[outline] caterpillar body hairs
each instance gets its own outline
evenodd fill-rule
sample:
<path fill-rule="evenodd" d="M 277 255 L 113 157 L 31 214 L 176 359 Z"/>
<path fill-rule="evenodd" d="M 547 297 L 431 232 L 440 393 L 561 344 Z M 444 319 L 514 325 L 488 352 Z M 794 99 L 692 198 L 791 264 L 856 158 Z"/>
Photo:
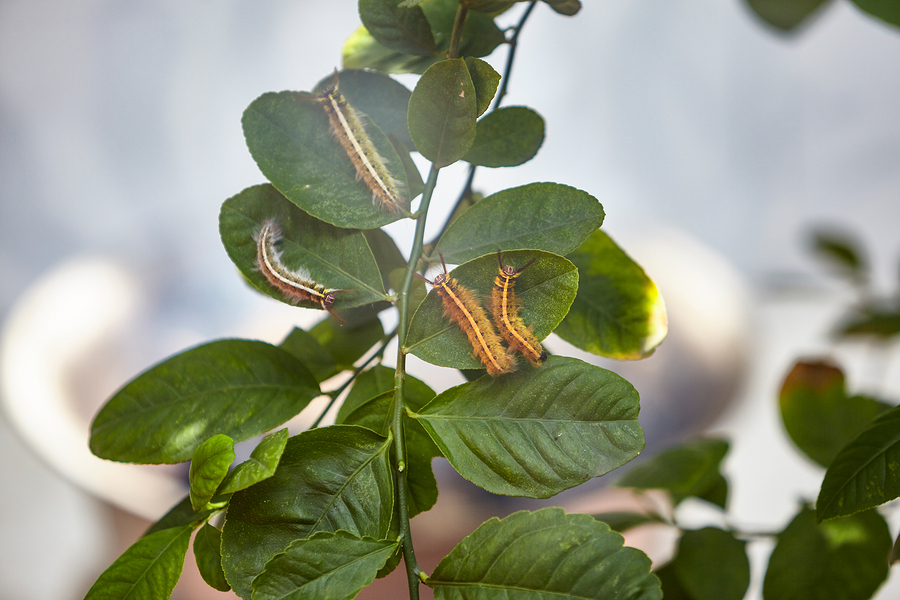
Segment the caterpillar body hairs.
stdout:
<path fill-rule="evenodd" d="M 495 279 L 490 302 L 490 309 L 495 323 L 500 333 L 510 346 L 522 354 L 535 366 L 539 366 L 546 360 L 547 356 L 541 345 L 533 334 L 531 326 L 526 326 L 519 315 L 520 302 L 514 291 L 516 277 L 537 259 L 533 259 L 519 269 L 512 266 L 503 264 L 501 251 L 498 250 L 499 273 Z"/>
<path fill-rule="evenodd" d="M 356 169 L 358 179 L 362 179 L 373 194 L 373 204 L 394 214 L 402 214 L 406 209 L 406 199 L 403 192 L 403 185 L 389 173 L 383 158 L 372 143 L 363 126 L 360 113 L 353 108 L 338 90 L 338 75 L 336 70 L 333 83 L 320 94 L 319 98 L 323 105 L 330 122 L 332 134 L 336 137 Z"/>
<path fill-rule="evenodd" d="M 445 314 L 463 330 L 473 348 L 473 353 L 482 363 L 490 375 L 494 376 L 513 371 L 515 367 L 515 358 L 503 344 L 501 339 L 494 329 L 483 308 L 473 293 L 448 275 L 442 255 L 441 260 L 444 271 L 430 281 L 419 275 L 419 277 L 434 287 L 442 300 Z"/>
<path fill-rule="evenodd" d="M 257 243 L 257 266 L 272 286 L 276 287 L 294 304 L 305 302 L 317 304 L 339 322 L 344 323 L 332 310 L 336 294 L 347 290 L 341 290 L 329 289 L 311 280 L 308 272 L 304 269 L 290 270 L 282 261 L 281 251 L 277 249 L 276 244 L 281 238 L 281 229 L 274 220 L 268 219 L 262 225 L 254 237 Z"/>

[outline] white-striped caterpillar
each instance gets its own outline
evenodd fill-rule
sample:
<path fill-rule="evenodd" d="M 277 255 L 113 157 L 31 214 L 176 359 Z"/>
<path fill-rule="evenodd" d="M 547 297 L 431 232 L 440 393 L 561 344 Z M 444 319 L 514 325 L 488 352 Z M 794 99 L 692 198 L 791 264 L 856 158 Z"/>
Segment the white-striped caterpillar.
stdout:
<path fill-rule="evenodd" d="M 280 290 L 285 297 L 295 304 L 299 304 L 304 302 L 317 304 L 339 322 L 344 323 L 332 310 L 336 294 L 347 290 L 341 290 L 329 289 L 311 280 L 309 273 L 303 268 L 292 270 L 283 264 L 281 251 L 275 246 L 282 236 L 280 227 L 273 219 L 267 219 L 254 236 L 257 246 L 257 265 L 271 285 Z"/>
<path fill-rule="evenodd" d="M 491 297 L 490 308 L 494 321 L 500 333 L 510 346 L 522 354 L 535 366 L 539 366 L 546 360 L 547 356 L 540 343 L 533 334 L 531 326 L 526 326 L 519 315 L 520 302 L 515 293 L 515 279 L 537 259 L 533 259 L 519 269 L 512 266 L 503 264 L 501 251 L 497 250 L 499 273 L 495 279 Z"/>
<path fill-rule="evenodd" d="M 406 200 L 401 182 L 392 176 L 386 166 L 384 159 L 372 143 L 362 123 L 361 114 L 350 105 L 346 99 L 338 90 L 338 75 L 336 70 L 333 84 L 325 89 L 319 96 L 330 122 L 332 134 L 336 137 L 355 167 L 358 179 L 362 179 L 372 192 L 374 204 L 394 214 L 400 214 L 406 211 Z"/>
<path fill-rule="evenodd" d="M 441 260 L 444 272 L 436 276 L 432 282 L 419 275 L 419 277 L 433 286 L 441 297 L 445 314 L 463 330 L 473 348 L 474 355 L 480 360 L 490 375 L 494 376 L 513 371 L 515 367 L 515 358 L 503 344 L 480 303 L 472 292 L 460 284 L 456 279 L 449 277 L 442 255 Z"/>

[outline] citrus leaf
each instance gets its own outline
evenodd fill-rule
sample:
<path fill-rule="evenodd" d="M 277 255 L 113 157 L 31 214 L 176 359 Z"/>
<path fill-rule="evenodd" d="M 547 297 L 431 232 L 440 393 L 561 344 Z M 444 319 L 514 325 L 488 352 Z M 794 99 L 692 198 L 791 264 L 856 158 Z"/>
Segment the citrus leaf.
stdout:
<path fill-rule="evenodd" d="M 340 372 L 334 360 L 313 335 L 299 328 L 295 327 L 287 337 L 279 344 L 280 348 L 290 353 L 303 363 L 311 372 L 318 383 L 326 380 Z"/>
<path fill-rule="evenodd" d="M 791 31 L 812 15 L 827 0 L 746 0 L 747 4 L 763 21 L 776 28 L 783 31 Z"/>
<path fill-rule="evenodd" d="M 501 191 L 481 200 L 455 220 L 440 239 L 433 254 L 442 253 L 446 261 L 458 264 L 498 250 L 530 248 L 566 255 L 577 249 L 602 223 L 605 215 L 602 207 L 595 197 L 575 188 L 555 183 L 535 183 Z"/>
<path fill-rule="evenodd" d="M 826 471 L 817 502 L 816 515 L 819 521 L 839 516 L 851 514 L 883 504 L 900 496 L 900 406 L 889 410 L 876 419 L 838 453 Z"/>
<path fill-rule="evenodd" d="M 623 537 L 587 515 L 567 515 L 561 508 L 547 508 L 534 512 L 517 512 L 501 520 L 493 518 L 485 522 L 455 547 L 440 563 L 425 583 L 434 589 L 436 600 L 467 598 L 504 598 L 573 600 L 623 598 L 634 600 L 657 600 L 662 598 L 659 582 L 650 572 L 650 560 L 638 549 L 623 547 Z"/>
<path fill-rule="evenodd" d="M 218 490 L 218 495 L 232 493 L 249 487 L 274 475 L 288 440 L 288 429 L 284 428 L 267 436 L 254 448 L 249 459 L 237 465 L 225 478 Z"/>
<path fill-rule="evenodd" d="M 218 487 L 228 473 L 228 469 L 235 457 L 234 446 L 234 441 L 226 435 L 219 434 L 212 437 L 200 444 L 193 454 L 189 471 L 190 493 L 191 504 L 194 510 L 198 511 L 204 507 L 215 494 Z"/>
<path fill-rule="evenodd" d="M 677 553 L 672 565 L 676 576 L 684 589 L 692 600 L 742 600 L 749 586 L 750 578 L 750 566 L 746 551 L 746 542 L 736 539 L 733 534 L 717 528 L 708 527 L 698 530 L 685 532 L 679 541 Z"/>
<path fill-rule="evenodd" d="M 359 12 L 362 23 L 373 37 L 383 46 L 406 54 L 419 55 L 432 55 L 436 50 L 435 41 L 429 23 L 420 7 L 397 7 L 403 0 L 359 0 Z"/>
<path fill-rule="evenodd" d="M 393 484 L 389 457 L 391 441 L 361 427 L 338 425 L 304 432 L 289 439 L 275 475 L 232 496 L 222 533 L 222 565 L 228 581 L 241 598 L 250 598 L 252 580 L 261 572 L 268 561 L 296 540 L 308 538 L 318 531 L 344 530 L 359 536 L 384 538 L 390 525 L 393 508 Z"/>
<path fill-rule="evenodd" d="M 556 328 L 566 315 L 578 289 L 578 273 L 572 264 L 564 258 L 550 253 L 531 250 L 503 252 L 504 264 L 523 266 L 534 257 L 535 262 L 516 278 L 515 292 L 521 305 L 519 315 L 525 324 L 532 327 L 536 340 L 542 340 Z M 472 354 L 472 347 L 463 331 L 445 316 L 441 297 L 433 288 L 417 309 L 411 321 L 405 347 L 407 351 L 432 364 L 462 369 L 477 369 L 483 366 Z M 450 274 L 462 285 L 481 298 L 486 308 L 499 269 L 496 252 L 468 262 L 454 269 Z"/>
<path fill-rule="evenodd" d="M 190 349 L 163 362 L 135 378 L 112 397 L 96 416 L 92 424 L 90 446 L 94 455 L 116 461 L 142 463 L 175 463 L 188 460 L 202 442 L 217 434 L 227 435 L 238 443 L 277 427 L 303 410 L 321 392 L 312 375 L 298 360 L 285 351 L 264 342 L 244 340 L 221 340 Z"/>
<path fill-rule="evenodd" d="M 222 507 L 210 508 L 199 511 L 194 511 L 191 505 L 190 498 L 191 497 L 187 496 L 175 505 L 162 517 L 153 524 L 144 532 L 144 536 L 166 529 L 178 528 L 189 525 L 196 528 L 205 523 L 213 516 L 223 510 Z"/>
<path fill-rule="evenodd" d="M 360 538 L 344 531 L 332 532 L 321 532 L 310 538 L 293 542 L 285 551 L 267 564 L 265 570 L 253 583 L 253 600 L 303 600 L 311 598 L 336 599 L 352 598 L 363 588 L 373 582 L 378 572 L 396 551 L 399 543 L 395 541 Z"/>
<path fill-rule="evenodd" d="M 663 300 L 655 284 L 637 264 L 604 232 L 596 230 L 569 258 L 579 269 L 579 291 L 570 311 L 556 332 L 562 338 L 580 349 L 609 358 L 624 360 L 636 360 L 651 355 L 667 334 L 667 315 Z"/>
<path fill-rule="evenodd" d="M 608 512 L 590 515 L 594 518 L 605 523 L 614 531 L 622 532 L 647 523 L 655 523 L 659 521 L 651 516 L 639 513 L 623 512 Z"/>
<path fill-rule="evenodd" d="M 438 55 L 419 56 L 407 54 L 390 49 L 379 43 L 368 31 L 365 26 L 360 25 L 345 41 L 342 47 L 342 64 L 345 69 L 370 69 L 386 73 L 423 73 L 428 67 L 441 59 Z"/>
<path fill-rule="evenodd" d="M 196 534 L 193 544 L 193 551 L 198 569 L 203 580 L 211 587 L 222 592 L 228 592 L 231 588 L 224 576 L 221 564 L 220 542 L 221 532 L 216 528 L 207 523 Z"/>
<path fill-rule="evenodd" d="M 542 0 L 546 3 L 556 12 L 565 16 L 573 16 L 579 12 L 582 5 L 580 0 Z"/>
<path fill-rule="evenodd" d="M 544 121 L 537 113 L 527 107 L 516 106 L 500 108 L 490 113 L 477 123 L 475 142 L 462 159 L 472 164 L 489 167 L 508 167 L 523 164 L 535 156 L 544 139 Z"/>
<path fill-rule="evenodd" d="M 471 56 L 464 59 L 470 75 L 472 79 L 476 94 L 477 102 L 476 117 L 480 117 L 490 106 L 498 87 L 501 78 L 500 74 L 495 71 L 491 65 L 484 61 Z"/>
<path fill-rule="evenodd" d="M 872 15 L 888 23 L 896 26 L 900 26 L 900 4 L 892 0 L 853 0 L 854 4 L 863 11 Z"/>
<path fill-rule="evenodd" d="M 383 327 L 379 319 L 376 317 L 354 326 L 349 324 L 341 326 L 331 319 L 326 319 L 317 323 L 309 332 L 331 356 L 341 370 L 353 369 L 353 363 L 366 353 L 369 349 L 383 338 L 384 334 Z"/>
<path fill-rule="evenodd" d="M 519 372 L 495 378 L 486 376 L 450 389 L 439 395 L 414 416 L 422 423 L 443 454 L 460 474 L 480 487 L 497 494 L 545 498 L 606 473 L 633 459 L 644 447 L 643 433 L 638 423 L 639 397 L 632 385 L 612 372 L 569 357 L 552 356 L 540 368 L 524 367 Z"/>

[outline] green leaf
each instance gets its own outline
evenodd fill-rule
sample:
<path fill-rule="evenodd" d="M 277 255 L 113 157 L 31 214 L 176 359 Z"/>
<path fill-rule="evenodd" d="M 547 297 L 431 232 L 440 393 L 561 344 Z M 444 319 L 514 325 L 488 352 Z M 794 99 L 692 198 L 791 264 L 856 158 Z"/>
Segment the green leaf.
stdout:
<path fill-rule="evenodd" d="M 900 4 L 895 0 L 853 0 L 857 7 L 866 12 L 888 23 L 896 26 L 900 26 Z"/>
<path fill-rule="evenodd" d="M 537 113 L 527 107 L 505 107 L 492 112 L 478 122 L 475 141 L 463 159 L 472 164 L 489 167 L 506 167 L 520 165 L 534 157 L 543 142 L 544 136 L 544 121 Z"/>
<path fill-rule="evenodd" d="M 766 600 L 867 600 L 888 576 L 888 564 L 886 559 L 891 548 L 891 539 L 885 520 L 874 510 L 816 525 L 814 511 L 804 507 L 780 535 L 770 558 L 763 586 L 763 595 Z"/>
<path fill-rule="evenodd" d="M 234 441 L 226 435 L 219 434 L 212 437 L 199 445 L 192 456 L 189 474 L 191 504 L 195 511 L 199 511 L 211 500 L 220 484 L 228 473 L 228 469 L 235 457 L 234 446 Z"/>
<path fill-rule="evenodd" d="M 383 46 L 406 54 L 419 55 L 432 55 L 436 50 L 435 40 L 428 21 L 420 7 L 397 7 L 402 0 L 359 0 L 359 11 L 361 20 L 368 31 Z"/>
<path fill-rule="evenodd" d="M 288 429 L 284 428 L 267 436 L 254 448 L 249 459 L 237 465 L 226 477 L 219 488 L 218 494 L 224 494 L 233 493 L 247 488 L 274 475 L 288 440 Z"/>
<path fill-rule="evenodd" d="M 389 454 L 392 441 L 361 427 L 338 425 L 308 431 L 289 439 L 275 475 L 232 496 L 222 533 L 222 564 L 228 581 L 239 596 L 249 599 L 252 580 L 261 572 L 268 561 L 296 540 L 310 538 L 315 532 L 344 530 L 361 537 L 384 538 L 390 525 L 393 511 L 393 485 Z"/>
<path fill-rule="evenodd" d="M 667 335 L 667 316 L 664 302 L 655 284 L 635 262 L 604 232 L 596 231 L 569 257 L 578 268 L 580 280 L 578 294 L 566 318 L 557 330 L 559 336 L 580 349 L 609 358 L 624 360 L 635 360 L 649 356 Z"/>
<path fill-rule="evenodd" d="M 414 416 L 422 423 L 444 455 L 460 474 L 480 487 L 497 494 L 545 498 L 611 471 L 634 458 L 644 446 L 643 432 L 638 424 L 639 397 L 632 385 L 614 373 L 573 358 L 552 356 L 539 368 L 525 367 L 519 372 L 496 378 L 486 376 L 450 389 L 439 395 Z"/>
<path fill-rule="evenodd" d="M 339 227 L 368 229 L 380 227 L 401 218 L 373 204 L 372 192 L 358 177 L 352 161 L 332 132 L 328 117 L 318 97 L 306 93 L 285 91 L 265 94 L 254 100 L 244 112 L 242 120 L 244 135 L 250 152 L 263 174 L 291 202 L 314 217 Z M 393 144 L 371 119 L 364 117 L 362 121 L 369 139 L 384 159 L 391 174 L 406 188 L 405 170 Z"/>
<path fill-rule="evenodd" d="M 546 3 L 555 11 L 560 14 L 567 16 L 573 16 L 579 12 L 582 6 L 580 0 L 542 0 Z"/>
<path fill-rule="evenodd" d="M 673 564 L 675 574 L 683 588 L 693 600 L 742 600 L 750 583 L 750 567 L 746 552 L 746 542 L 736 539 L 732 534 L 716 528 L 709 527 L 695 531 L 686 531 L 681 537 Z"/>
<path fill-rule="evenodd" d="M 405 270 L 407 263 L 393 239 L 381 229 L 367 230 L 364 233 L 378 265 L 382 278 L 385 289 L 389 289 L 391 286 L 390 277 L 391 273 L 398 269 Z"/>
<path fill-rule="evenodd" d="M 670 562 L 653 572 L 660 580 L 663 597 L 667 600 L 693 600 L 684 588 L 677 577 L 673 563 Z"/>
<path fill-rule="evenodd" d="M 614 531 L 622 532 L 644 524 L 660 522 L 659 520 L 649 515 L 629 512 L 608 512 L 590 515 L 594 518 L 605 523 Z"/>
<path fill-rule="evenodd" d="M 889 556 L 889 565 L 892 565 L 899 561 L 900 561 L 900 532 L 894 542 L 893 547 Z"/>
<path fill-rule="evenodd" d="M 459 55 L 467 57 L 483 57 L 492 53 L 495 48 L 506 41 L 503 33 L 497 26 L 489 15 L 473 12 L 468 14 L 462 30 L 460 42 Z M 446 56 L 449 47 L 456 14 L 459 8 L 459 0 L 429 0 L 421 5 L 430 23 L 437 42 L 438 50 L 442 58 Z"/>
<path fill-rule="evenodd" d="M 281 343 L 278 347 L 288 352 L 303 363 L 310 371 L 319 384 L 340 372 L 334 360 L 330 355 L 311 334 L 295 326 L 292 331 Z"/>
<path fill-rule="evenodd" d="M 167 529 L 178 528 L 190 525 L 194 529 L 205 523 L 214 515 L 222 511 L 221 507 L 213 508 L 209 508 L 199 511 L 194 511 L 191 504 L 189 495 L 174 506 L 162 517 L 152 525 L 144 532 L 144 536 Z"/>
<path fill-rule="evenodd" d="M 282 238 L 277 245 L 285 265 L 292 269 L 305 269 L 313 281 L 330 289 L 351 290 L 336 295 L 334 309 L 338 312 L 345 308 L 360 306 L 387 298 L 374 257 L 362 231 L 341 229 L 314 218 L 295 207 L 270 185 L 262 185 L 246 189 L 229 199 L 222 205 L 219 217 L 220 234 L 227 253 L 245 278 L 260 292 L 286 303 L 293 303 L 268 281 L 258 267 L 256 234 L 266 220 L 274 220 L 281 230 Z M 312 303 L 308 307 L 322 309 L 318 304 Z"/>
<path fill-rule="evenodd" d="M 577 248 L 603 223 L 604 211 L 597 199 L 585 192 L 569 186 L 553 183 L 536 183 L 500 191 L 480 201 L 456 219 L 439 240 L 436 249 L 449 262 L 458 264 L 486 254 L 495 254 L 498 249 L 505 250 L 532 248 L 566 256 Z"/>
<path fill-rule="evenodd" d="M 783 31 L 790 31 L 794 29 L 814 13 L 827 0 L 746 0 L 747 5 L 766 23 Z"/>
<path fill-rule="evenodd" d="M 330 319 L 322 320 L 311 329 L 310 333 L 329 354 L 342 370 L 352 369 L 355 362 L 384 337 L 384 331 L 380 321 L 377 317 L 355 326 L 349 325 L 341 326 Z"/>
<path fill-rule="evenodd" d="M 409 104 L 408 122 L 410 133 L 417 150 L 438 168 L 447 166 L 459 160 L 470 148 L 475 138 L 476 120 L 476 94 L 473 82 L 465 63 L 462 59 L 448 59 L 432 65 L 420 78 L 412 94 Z"/>
<path fill-rule="evenodd" d="M 285 551 L 267 564 L 265 570 L 253 583 L 253 600 L 304 600 L 310 598 L 332 598 L 336 599 L 353 598 L 360 590 L 373 582 L 377 573 L 397 550 L 399 543 L 395 541 L 360 538 L 344 531 L 334 532 L 321 532 L 310 538 L 293 542 Z"/>
<path fill-rule="evenodd" d="M 501 520 L 493 518 L 485 522 L 455 547 L 440 563 L 426 582 L 434 591 L 436 600 L 447 600 L 461 598 L 513 598 L 596 599 L 627 598 L 631 600 L 662 599 L 659 581 L 650 572 L 650 560 L 638 549 L 623 547 L 623 537 L 587 515 L 567 515 L 561 508 L 546 508 L 535 512 L 517 512 Z"/>
<path fill-rule="evenodd" d="M 193 527 L 185 526 L 178 528 L 165 529 L 140 538 L 133 544 L 105 571 L 101 575 L 87 593 L 85 600 L 157 600 L 169 598 L 180 576 Z"/>
<path fill-rule="evenodd" d="M 900 496 L 900 407 L 895 407 L 881 415 L 840 451 L 826 471 L 817 502 L 816 516 L 819 521 L 839 516 L 847 515 L 883 504 Z"/>
<path fill-rule="evenodd" d="M 231 588 L 224 576 L 221 564 L 220 542 L 221 532 L 216 528 L 207 523 L 198 531 L 193 543 L 193 551 L 198 569 L 203 580 L 211 587 L 222 592 L 228 592 Z"/>
<path fill-rule="evenodd" d="M 336 423 L 345 423 L 350 413 L 371 399 L 383 393 L 394 389 L 394 384 L 395 369 L 382 365 L 378 365 L 359 375 L 350 390 L 339 410 L 336 419 Z M 437 395 L 430 387 L 420 380 L 407 374 L 404 379 L 405 402 L 413 411 L 418 410 Z"/>
<path fill-rule="evenodd" d="M 578 288 L 578 274 L 573 264 L 561 256 L 533 250 L 503 252 L 503 263 L 522 266 L 533 258 L 537 260 L 517 277 L 515 291 L 521 305 L 519 314 L 525 324 L 531 326 L 536 339 L 542 340 L 559 325 L 572 303 Z M 405 347 L 407 351 L 432 364 L 462 369 L 477 369 L 483 366 L 472 354 L 472 347 L 461 328 L 444 316 L 443 303 L 438 293 L 433 289 L 418 308 L 411 321 Z M 482 298 L 485 309 L 499 269 L 496 252 L 468 262 L 454 269 L 451 274 L 460 284 Z"/>
<path fill-rule="evenodd" d="M 812 236 L 812 251 L 831 264 L 839 274 L 845 275 L 852 281 L 858 283 L 866 282 L 868 275 L 868 267 L 859 242 L 849 234 L 824 230 L 815 230 Z"/>
<path fill-rule="evenodd" d="M 841 449 L 852 440 L 877 416 L 890 407 L 875 400 L 861 396 L 847 397 L 845 389 L 844 375 L 838 367 L 826 362 L 801 362 L 795 364 L 782 385 L 779 397 L 782 420 L 791 439 L 801 451 L 818 464 L 827 468 Z"/>
<path fill-rule="evenodd" d="M 643 489 L 662 489 L 668 491 L 676 505 L 688 497 L 692 496 L 707 499 L 725 509 L 726 500 L 725 496 L 717 497 L 710 493 L 720 489 L 724 479 L 720 472 L 721 463 L 729 448 L 728 442 L 721 439 L 698 439 L 668 449 L 632 468 L 616 482 L 616 486 Z"/>
<path fill-rule="evenodd" d="M 491 65 L 484 61 L 471 56 L 464 59 L 475 88 L 477 101 L 476 117 L 480 117 L 490 106 L 498 87 L 499 82 L 501 78 L 500 74 L 495 71 Z"/>
<path fill-rule="evenodd" d="M 382 45 L 361 25 L 345 40 L 342 50 L 342 63 L 345 69 L 371 69 L 386 73 L 423 73 L 428 67 L 441 59 L 439 55 L 421 56 L 411 55 L 392 50 Z"/>
<path fill-rule="evenodd" d="M 523 1 L 521 0 L 459 0 L 460 5 L 472 10 L 488 13 L 497 13 L 505 11 L 518 1 Z"/>
<path fill-rule="evenodd" d="M 264 342 L 244 340 L 221 340 L 193 348 L 171 358 L 138 376 L 113 396 L 94 419 L 91 430 L 90 448 L 95 455 L 115 461 L 142 463 L 175 463 L 188 460 L 202 442 L 217 434 L 227 435 L 238 443 L 277 427 L 303 410 L 320 391 L 313 377 L 303 365 L 287 352 Z"/>
<path fill-rule="evenodd" d="M 874 302 L 851 310 L 841 321 L 836 328 L 837 338 L 870 337 L 877 339 L 888 340 L 900 334 L 900 305 L 896 305 Z"/>

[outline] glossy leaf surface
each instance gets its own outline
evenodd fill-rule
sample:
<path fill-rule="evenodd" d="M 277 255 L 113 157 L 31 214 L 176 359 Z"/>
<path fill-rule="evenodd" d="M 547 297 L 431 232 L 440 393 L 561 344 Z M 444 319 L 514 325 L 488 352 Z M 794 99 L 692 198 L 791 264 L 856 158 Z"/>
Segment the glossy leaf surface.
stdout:
<path fill-rule="evenodd" d="M 900 407 L 894 407 L 876 419 L 838 453 L 826 472 L 817 502 L 816 515 L 818 520 L 852 514 L 890 501 L 900 496 Z"/>
<path fill-rule="evenodd" d="M 888 576 L 887 556 L 891 548 L 891 540 L 885 520 L 874 510 L 816 525 L 814 510 L 803 508 L 780 535 L 770 558 L 763 586 L 763 596 L 767 600 L 867 600 Z"/>
<path fill-rule="evenodd" d="M 569 313 L 556 332 L 562 338 L 580 349 L 609 358 L 624 360 L 636 360 L 650 355 L 667 335 L 667 315 L 664 302 L 655 284 L 637 264 L 603 231 L 595 231 L 569 258 L 579 269 L 579 287 L 578 294 Z"/>
<path fill-rule="evenodd" d="M 409 101 L 408 125 L 410 133 L 417 150 L 437 167 L 444 167 L 458 161 L 470 148 L 475 138 L 477 104 L 474 84 L 463 59 L 448 59 L 432 65 L 420 78 Z"/>
<path fill-rule="evenodd" d="M 477 123 L 475 141 L 463 159 L 472 164 L 489 167 L 508 167 L 523 164 L 535 156 L 544 139 L 544 122 L 542 117 L 529 108 L 518 106 L 500 108 L 490 113 Z"/>
<path fill-rule="evenodd" d="M 188 460 L 201 443 L 216 434 L 226 434 L 238 443 L 279 426 L 300 412 L 320 391 L 313 377 L 301 363 L 287 352 L 263 342 L 244 340 L 222 340 L 193 348 L 171 358 L 140 375 L 115 394 L 101 410 L 92 425 L 90 446 L 94 455 L 117 461 L 143 463 L 175 463 Z"/>
<path fill-rule="evenodd" d="M 367 304 L 386 298 L 374 257 L 362 232 L 335 227 L 312 217 L 285 200 L 279 192 L 268 184 L 249 188 L 229 199 L 222 205 L 219 218 L 220 235 L 228 255 L 246 279 L 259 291 L 288 304 L 294 303 L 268 282 L 258 267 L 256 235 L 265 220 L 274 220 L 280 228 L 282 237 L 277 246 L 286 267 L 293 270 L 305 269 L 312 281 L 330 289 L 353 290 L 337 294 L 333 309 L 340 314 L 341 309 Z M 317 303 L 308 303 L 303 306 L 322 310 Z"/>
<path fill-rule="evenodd" d="M 390 525 L 393 506 L 393 486 L 389 458 L 390 440 L 361 427 L 339 425 L 308 431 L 289 439 L 277 471 L 274 476 L 232 496 L 222 533 L 223 566 L 227 579 L 237 594 L 244 598 L 250 598 L 251 581 L 261 572 L 268 561 L 295 540 L 308 538 L 318 531 L 344 530 L 356 535 L 383 539 Z"/>
<path fill-rule="evenodd" d="M 742 600 L 749 586 L 750 580 L 750 566 L 746 551 L 746 542 L 736 539 L 731 533 L 711 527 L 685 532 L 679 541 L 677 553 L 672 565 L 676 576 L 682 587 L 692 600 Z"/>
<path fill-rule="evenodd" d="M 191 497 L 187 496 L 174 506 L 162 517 L 153 524 L 144 532 L 144 536 L 166 529 L 178 528 L 190 525 L 192 529 L 198 527 L 203 524 L 216 514 L 222 511 L 222 507 L 216 508 L 209 508 L 199 511 L 194 511 L 191 505 L 190 498 Z"/>
<path fill-rule="evenodd" d="M 827 468 L 841 449 L 854 438 L 876 417 L 889 407 L 885 404 L 863 396 L 847 397 L 844 376 L 838 367 L 826 362 L 797 362 L 787 376 L 782 386 L 779 397 L 782 420 L 791 439 L 803 453 L 820 465 Z"/>
<path fill-rule="evenodd" d="M 193 551 L 198 569 L 203 580 L 211 587 L 225 593 L 231 589 L 224 575 L 221 564 L 220 542 L 221 531 L 206 523 L 196 534 L 193 544 Z"/>
<path fill-rule="evenodd" d="M 184 526 L 177 528 L 165 529 L 140 538 L 125 551 L 98 579 L 87 593 L 85 600 L 156 600 L 169 598 L 180 576 L 193 527 Z"/>
<path fill-rule="evenodd" d="M 521 267 L 534 257 L 536 261 L 516 278 L 515 292 L 521 303 L 519 315 L 525 324 L 532 327 L 536 338 L 541 341 L 556 328 L 566 315 L 578 289 L 578 273 L 572 264 L 563 257 L 545 252 L 524 250 L 503 252 L 503 263 Z M 433 288 L 416 311 L 411 322 L 405 346 L 411 353 L 433 364 L 462 369 L 477 369 L 483 366 L 472 354 L 472 347 L 462 329 L 444 315 L 443 300 Z M 481 298 L 486 310 L 495 278 L 499 271 L 496 252 L 466 263 L 453 270 L 450 274 L 462 285 Z"/>
<path fill-rule="evenodd" d="M 415 416 L 424 426 L 444 455 L 462 476 L 488 491 L 497 494 L 545 498 L 606 473 L 633 459 L 644 446 L 643 432 L 638 424 L 639 398 L 633 386 L 616 374 L 573 358 L 553 356 L 540 368 L 524 367 L 518 372 L 495 378 L 487 376 L 445 391 L 428 404 Z"/>
<path fill-rule="evenodd" d="M 202 509 L 210 500 L 216 492 L 219 485 L 228 473 L 229 467 L 235 458 L 234 441 L 226 435 L 219 434 L 210 438 L 198 446 L 192 457 L 189 474 L 191 504 L 195 511 Z"/>
<path fill-rule="evenodd" d="M 398 7 L 402 0 L 359 0 L 360 18 L 368 31 L 380 44 L 390 49 L 407 54 L 418 55 L 430 55 L 436 51 L 435 41 L 429 24 L 421 8 L 417 6 L 407 7 Z"/>
<path fill-rule="evenodd" d="M 605 215 L 602 207 L 595 197 L 575 188 L 555 183 L 535 183 L 501 191 L 481 200 L 455 220 L 438 242 L 434 256 L 441 251 L 446 261 L 458 264 L 486 254 L 495 253 L 498 249 L 505 250 L 529 248 L 565 255 L 577 249 L 602 223 Z"/>
<path fill-rule="evenodd" d="M 267 436 L 253 449 L 249 459 L 239 464 L 228 473 L 218 490 L 218 494 L 233 493 L 247 488 L 274 475 L 288 440 L 288 429 L 284 428 Z"/>
<path fill-rule="evenodd" d="M 328 117 L 319 99 L 309 93 L 284 91 L 264 94 L 252 102 L 244 112 L 242 123 L 245 138 L 250 152 L 263 174 L 288 200 L 312 216 L 339 227 L 367 229 L 380 227 L 401 218 L 373 204 L 371 190 L 359 179 L 352 161 L 332 132 Z M 371 119 L 363 117 L 362 122 L 368 136 L 394 177 L 407 189 L 405 170 L 393 144 Z"/>
<path fill-rule="evenodd" d="M 361 589 L 374 581 L 377 573 L 397 550 L 398 542 L 368 538 L 360 538 L 344 531 L 334 532 L 321 532 L 310 538 L 293 542 L 285 551 L 267 564 L 265 570 L 253 583 L 253 600 L 277 600 L 336 599 L 353 598 Z"/>
<path fill-rule="evenodd" d="M 471 598 L 549 599 L 568 600 L 626 598 L 633 600 L 656 600 L 662 598 L 659 582 L 650 572 L 650 560 L 639 550 L 623 547 L 623 537 L 587 515 L 568 515 L 560 508 L 546 508 L 535 512 L 517 512 L 501 520 L 494 518 L 487 521 L 462 541 L 442 560 L 426 583 L 433 588 L 436 600 Z"/>
<path fill-rule="evenodd" d="M 303 363 L 310 371 L 318 383 L 320 383 L 338 373 L 339 369 L 333 358 L 311 333 L 295 327 L 287 337 L 279 344 L 280 348 L 290 353 Z"/>
<path fill-rule="evenodd" d="M 632 468 L 615 483 L 619 486 L 641 489 L 664 489 L 671 495 L 674 504 L 678 504 L 686 498 L 692 496 L 707 500 L 725 509 L 727 497 L 727 485 L 720 471 L 721 463 L 729 448 L 728 442 L 720 439 L 699 439 L 666 450 Z"/>

